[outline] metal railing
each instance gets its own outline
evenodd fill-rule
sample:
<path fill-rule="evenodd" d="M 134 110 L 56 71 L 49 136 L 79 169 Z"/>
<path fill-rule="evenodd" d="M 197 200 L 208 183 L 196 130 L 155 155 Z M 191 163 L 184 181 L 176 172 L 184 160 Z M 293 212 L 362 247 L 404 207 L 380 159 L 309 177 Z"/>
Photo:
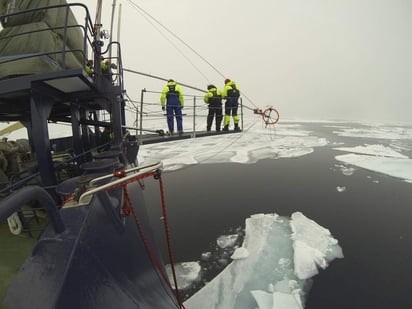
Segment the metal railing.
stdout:
<path fill-rule="evenodd" d="M 135 114 L 136 134 L 141 145 L 143 142 L 143 136 L 144 132 L 154 133 L 158 133 L 159 130 L 154 129 L 149 122 L 153 122 L 155 126 L 161 124 L 161 125 L 167 127 L 166 113 L 161 110 L 160 98 L 161 92 L 143 89 L 141 92 L 141 101 L 136 103 L 140 103 L 140 106 L 134 105 Z M 208 105 L 203 100 L 203 96 L 189 95 L 184 95 L 185 99 L 185 106 L 182 112 L 184 119 L 184 131 L 191 134 L 191 137 L 195 137 L 199 131 L 206 131 L 206 121 L 209 109 Z M 242 97 L 239 98 L 238 112 L 240 128 L 243 130 L 243 106 Z M 225 104 L 223 99 L 222 108 L 222 117 L 224 117 L 225 111 Z M 233 124 L 233 120 L 231 115 L 231 124 Z"/>
<path fill-rule="evenodd" d="M 0 54 L 0 72 L 6 72 L 5 66 L 10 65 L 12 70 L 17 62 L 32 59 L 41 59 L 39 66 L 44 72 L 55 71 L 61 71 L 69 69 L 82 68 L 85 70 L 89 60 L 93 60 L 93 73 L 92 78 L 102 73 L 100 60 L 109 60 L 111 64 L 115 65 L 116 69 L 110 72 L 110 77 L 114 85 L 120 86 L 122 90 L 124 85 L 123 78 L 123 69 L 120 46 L 119 42 L 111 42 L 105 51 L 101 51 L 102 42 L 97 40 L 94 26 L 90 14 L 86 5 L 79 3 L 68 4 L 52 5 L 45 7 L 34 8 L 11 13 L 0 16 L 0 20 L 7 21 L 12 25 L 8 26 L 6 21 L 3 29 L 0 33 L 0 46 L 7 46 L 8 42 L 19 40 L 24 41 L 28 41 L 31 36 L 43 33 L 51 32 L 57 41 L 49 46 L 45 45 L 29 48 L 29 44 L 15 51 L 11 50 L 6 50 L 7 54 Z M 30 24 L 30 19 L 28 24 L 21 23 L 13 24 L 13 18 L 23 19 L 34 14 L 44 15 L 53 10 L 65 10 L 59 14 L 64 15 L 64 19 L 58 21 L 56 25 L 50 25 L 43 23 L 49 27 L 35 29 L 30 31 L 24 30 L 17 33 L 14 31 L 6 31 L 10 28 Z M 79 8 L 84 14 L 84 23 L 78 23 L 72 12 L 73 10 Z M 111 56 L 111 48 L 116 47 L 116 56 Z M 26 75 L 31 73 L 25 64 Z M 44 61 L 48 62 L 51 66 L 43 65 Z M 37 17 L 35 22 L 41 21 L 41 17 Z M 7 76 L 0 74 L 0 78 L 7 78 Z M 32 74 L 39 73 L 37 68 Z"/>
<path fill-rule="evenodd" d="M 61 60 L 58 61 L 61 70 L 67 69 L 68 63 L 67 58 L 69 54 L 79 53 L 80 55 L 79 66 L 85 67 L 88 57 L 88 50 L 94 50 L 93 45 L 94 38 L 93 25 L 88 9 L 85 5 L 76 3 L 77 4 L 69 4 L 53 5 L 46 7 L 34 8 L 16 12 L 0 16 L 0 20 L 13 20 L 13 17 L 17 17 L 21 18 L 38 12 L 46 12 L 52 10 L 65 9 L 65 18 L 59 26 L 50 26 L 47 28 L 38 29 L 31 31 L 26 31 L 3 36 L 0 35 L 0 45 L 4 44 L 9 40 L 21 38 L 27 39 L 29 35 L 51 31 L 56 34 L 63 46 L 55 50 L 51 49 L 46 51 L 34 50 L 25 52 L 20 54 L 14 54 L 14 57 L 1 61 L 1 54 L 0 57 L 0 68 L 4 64 L 30 58 L 41 57 L 48 57 L 57 61 L 57 55 L 61 55 Z M 72 7 L 82 7 L 85 11 L 85 20 L 84 24 L 69 24 L 69 14 Z M 83 34 L 83 40 L 81 48 L 70 48 L 68 43 L 69 41 L 69 35 L 68 31 L 71 30 L 80 29 Z M 6 23 L 2 32 L 5 33 L 9 28 Z M 21 22 L 18 26 L 24 25 Z"/>
<path fill-rule="evenodd" d="M 138 178 L 150 173 L 158 170 L 161 171 L 163 167 L 162 161 L 149 164 L 132 168 L 124 171 L 124 177 L 116 179 L 112 181 L 92 189 L 85 192 L 81 195 L 78 201 L 79 205 L 88 202 L 87 197 L 99 192 L 107 190 L 126 184 L 127 184 L 132 180 L 137 180 Z M 104 176 L 94 179 L 89 182 L 89 186 L 95 184 L 102 180 L 108 179 L 113 177 L 113 174 L 109 174 Z"/>

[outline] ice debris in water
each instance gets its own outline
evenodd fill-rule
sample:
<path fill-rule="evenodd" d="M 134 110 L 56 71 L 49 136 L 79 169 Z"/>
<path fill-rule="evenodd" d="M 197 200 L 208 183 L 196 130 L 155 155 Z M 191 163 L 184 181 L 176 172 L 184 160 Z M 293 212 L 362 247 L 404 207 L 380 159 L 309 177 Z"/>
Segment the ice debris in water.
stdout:
<path fill-rule="evenodd" d="M 201 277 L 201 268 L 198 262 L 184 262 L 175 264 L 175 271 L 177 275 L 178 273 L 177 280 L 177 284 L 180 289 L 184 290 L 191 286 L 194 282 L 198 282 Z M 172 288 L 175 289 L 174 283 L 171 266 L 169 263 L 166 267 L 166 272 L 170 280 Z"/>
<path fill-rule="evenodd" d="M 238 234 L 233 234 L 235 235 L 221 235 L 217 240 L 217 245 L 221 248 L 223 249 L 234 245 L 236 242 L 238 238 Z"/>
<path fill-rule="evenodd" d="M 309 219 L 299 212 L 292 214 L 291 221 L 292 235 L 294 254 L 295 273 L 299 279 L 307 279 L 317 274 L 318 272 L 318 267 L 325 269 L 328 265 L 329 262 L 336 258 L 343 258 L 343 253 L 341 248 L 338 244 L 337 240 L 333 238 L 329 230 L 319 225 L 314 221 Z"/>
<path fill-rule="evenodd" d="M 220 248 L 223 258 L 233 260 L 222 271 L 201 289 L 183 303 L 186 309 L 210 308 L 233 309 L 272 309 L 276 308 L 289 309 L 299 309 L 304 308 L 305 298 L 311 286 L 310 278 L 318 273 L 318 268 L 325 269 L 334 258 L 343 258 L 342 250 L 329 231 L 306 217 L 301 212 L 295 212 L 290 218 L 280 217 L 275 214 L 256 214 L 246 219 L 245 235 L 241 247 L 234 243 L 232 247 Z M 207 262 L 214 265 L 218 259 L 210 252 L 203 255 L 201 263 Z M 194 267 L 197 276 L 185 274 L 184 278 L 195 278 L 199 281 L 200 267 Z M 178 268 L 178 283 L 181 276 Z M 226 236 L 224 243 L 228 240 Z M 201 266 L 205 268 L 210 266 Z"/>

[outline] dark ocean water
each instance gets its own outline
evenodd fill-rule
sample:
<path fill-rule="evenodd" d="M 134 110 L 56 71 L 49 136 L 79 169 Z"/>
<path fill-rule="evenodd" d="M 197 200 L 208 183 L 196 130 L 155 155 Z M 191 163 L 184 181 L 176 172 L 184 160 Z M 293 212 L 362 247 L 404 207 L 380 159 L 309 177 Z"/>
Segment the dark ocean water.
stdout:
<path fill-rule="evenodd" d="M 163 174 L 169 222 L 171 230 L 175 261 L 179 262 L 199 260 L 201 253 L 210 250 L 217 237 L 244 225 L 245 219 L 254 213 L 276 213 L 282 216 L 290 216 L 294 211 L 299 211 L 322 226 L 329 229 L 342 248 L 345 258 L 334 260 L 328 268 L 315 277 L 305 308 L 310 309 L 370 309 L 412 309 L 412 301 L 410 297 L 412 272 L 412 184 L 392 177 L 358 168 L 351 176 L 345 176 L 336 165 L 343 165 L 333 157 L 344 153 L 332 149 L 336 144 L 315 148 L 314 153 L 297 158 L 266 159 L 254 164 L 202 164 Z M 390 144 L 394 141 L 359 138 L 341 138 L 321 126 L 310 127 L 317 130 L 316 135 L 326 137 L 331 143 L 338 142 L 347 147 L 368 144 Z M 161 230 L 159 186 L 154 180 L 146 180 L 146 198 L 148 205 L 159 205 L 150 210 L 152 219 Z M 337 186 L 347 188 L 344 192 L 337 192 Z"/>

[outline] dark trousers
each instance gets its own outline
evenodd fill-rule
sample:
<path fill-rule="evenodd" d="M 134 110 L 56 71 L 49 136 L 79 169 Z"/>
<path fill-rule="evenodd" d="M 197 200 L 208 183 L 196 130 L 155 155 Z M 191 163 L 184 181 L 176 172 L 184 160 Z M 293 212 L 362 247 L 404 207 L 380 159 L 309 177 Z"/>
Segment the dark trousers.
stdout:
<path fill-rule="evenodd" d="M 236 98 L 228 98 L 225 104 L 225 115 L 230 116 L 237 116 L 238 104 L 238 99 Z"/>
<path fill-rule="evenodd" d="M 182 116 L 181 106 L 180 105 L 176 106 L 172 105 L 166 105 L 167 121 L 170 134 L 174 132 L 174 117 L 176 117 L 177 129 L 179 132 L 183 131 Z"/>
<path fill-rule="evenodd" d="M 214 117 L 216 116 L 215 123 L 216 127 L 216 131 L 220 131 L 221 124 L 223 116 L 222 115 L 222 106 L 221 104 L 216 106 L 210 106 L 209 104 L 209 109 L 207 117 L 207 130 L 210 132 Z"/>

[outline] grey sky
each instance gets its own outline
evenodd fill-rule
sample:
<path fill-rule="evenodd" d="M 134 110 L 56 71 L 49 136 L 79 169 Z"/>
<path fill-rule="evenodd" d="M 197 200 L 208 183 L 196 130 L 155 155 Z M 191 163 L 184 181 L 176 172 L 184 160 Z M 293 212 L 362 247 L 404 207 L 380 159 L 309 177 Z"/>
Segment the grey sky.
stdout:
<path fill-rule="evenodd" d="M 204 89 L 209 82 L 223 87 L 223 78 L 189 50 L 164 31 L 164 35 L 174 42 L 195 65 L 196 69 L 132 6 L 133 2 L 144 9 L 188 44 L 226 76 L 236 81 L 245 95 L 254 102 L 243 101 L 250 107 L 272 105 L 278 109 L 282 118 L 337 119 L 412 122 L 412 0 L 275 0 L 237 1 L 215 0 L 203 1 L 183 0 L 177 1 L 130 0 L 117 0 L 117 4 L 122 3 L 121 40 L 125 67 L 130 69 L 174 79 Z M 132 98 L 139 100 L 141 89 L 160 90 L 165 82 L 126 74 L 127 91 Z M 103 22 L 109 30 L 112 0 L 104 0 Z M 95 11 L 96 1 L 86 0 L 91 10 Z M 185 88 L 186 93 L 201 94 Z"/>

